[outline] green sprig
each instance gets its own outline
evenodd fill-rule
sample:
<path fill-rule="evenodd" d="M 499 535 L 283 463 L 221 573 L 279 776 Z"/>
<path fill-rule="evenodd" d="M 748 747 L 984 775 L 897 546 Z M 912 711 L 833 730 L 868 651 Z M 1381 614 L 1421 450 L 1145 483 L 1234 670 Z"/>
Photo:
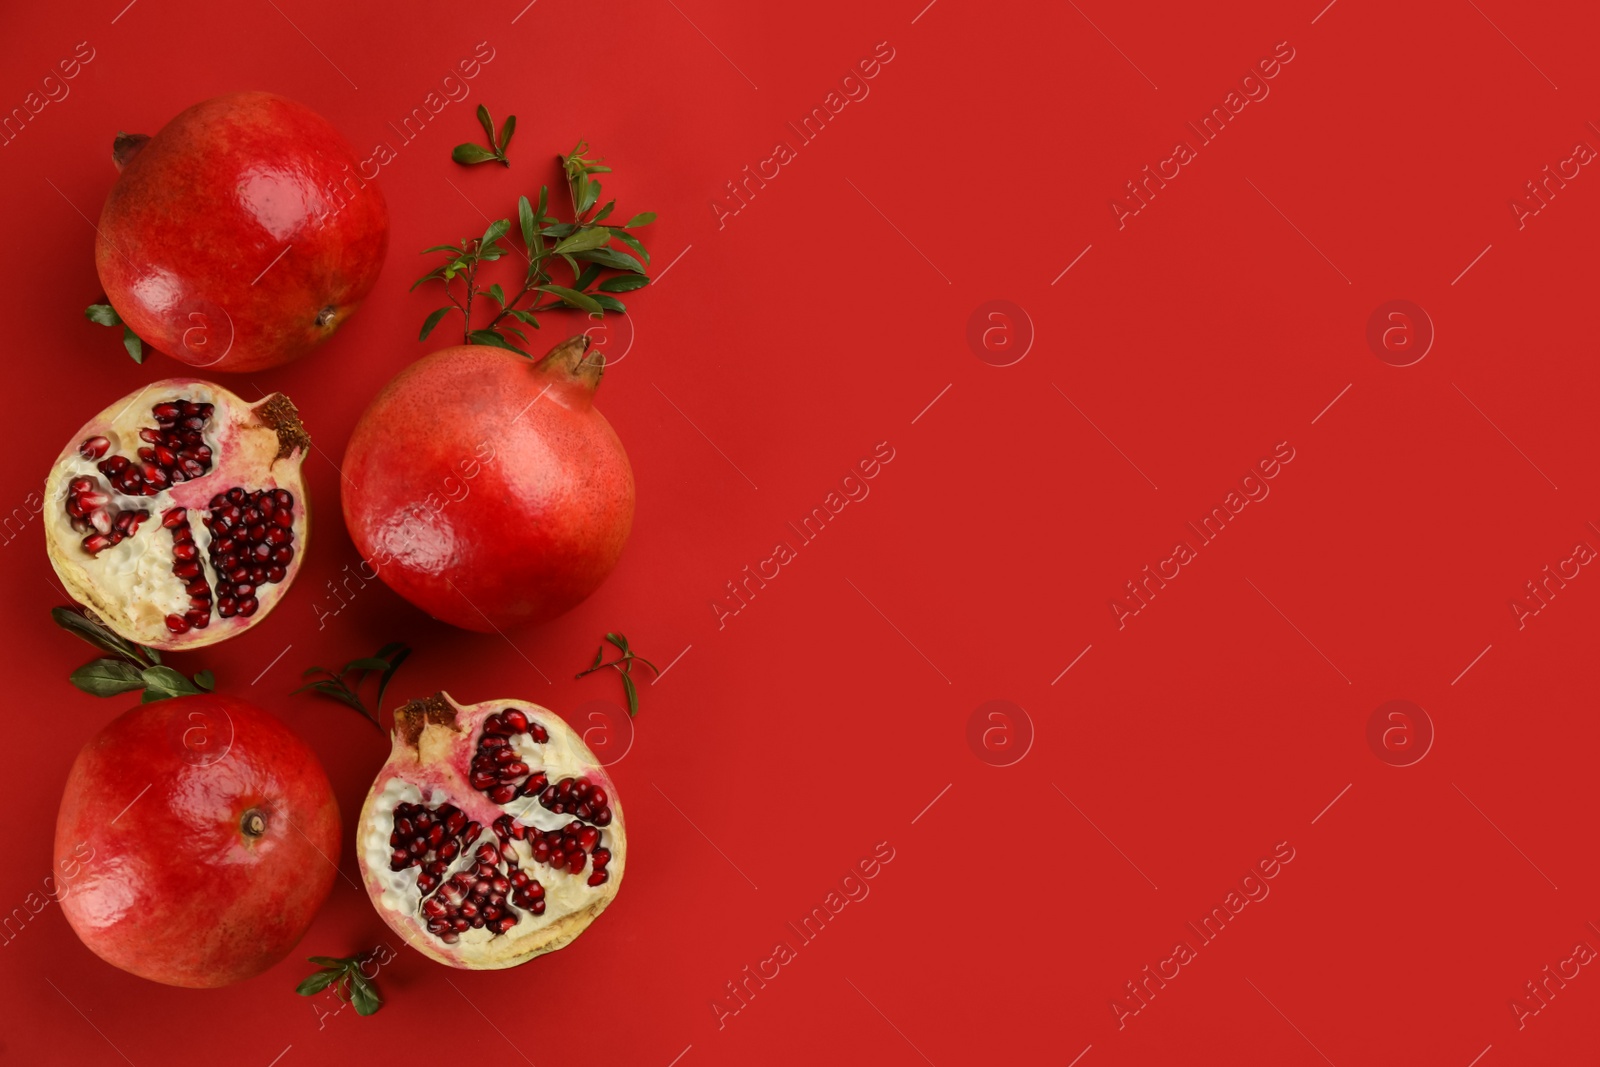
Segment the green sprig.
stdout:
<path fill-rule="evenodd" d="M 334 958 L 317 956 L 307 959 L 321 968 L 301 981 L 294 991 L 301 996 L 313 996 L 331 988 L 339 999 L 352 1004 L 360 1016 L 371 1016 L 382 1007 L 383 1001 L 373 981 L 360 971 L 366 957 Z"/>
<path fill-rule="evenodd" d="M 148 703 L 167 698 L 194 695 L 215 690 L 215 679 L 212 671 L 199 671 L 191 678 L 162 663 L 160 653 L 156 650 L 125 639 L 108 628 L 89 611 L 57 606 L 51 610 L 52 618 L 60 627 L 113 656 L 94 660 L 72 672 L 69 679 L 76 688 L 99 697 L 108 697 L 143 689 L 141 702 Z"/>
<path fill-rule="evenodd" d="M 338 671 L 322 667 L 310 667 L 301 676 L 307 678 L 320 674 L 326 677 L 297 688 L 292 692 L 297 693 L 311 690 L 352 707 L 382 731 L 380 716 L 385 690 L 400 665 L 411 655 L 412 649 L 400 643 L 390 643 L 381 648 L 374 656 L 359 658 L 351 661 Z M 374 705 L 370 710 L 360 696 L 360 688 L 372 673 L 380 674 Z M 348 675 L 354 675 L 353 683 L 345 681 Z"/>
<path fill-rule="evenodd" d="M 477 117 L 485 132 L 489 147 L 469 142 L 458 145 L 452 150 L 452 159 L 465 167 L 491 161 L 496 161 L 507 167 L 511 165 L 505 153 L 515 129 L 516 115 L 510 115 L 497 135 L 489 110 L 481 103 L 476 110 Z"/>
<path fill-rule="evenodd" d="M 625 636 L 619 633 L 607 632 L 604 640 L 615 646 L 622 653 L 617 660 L 604 661 L 604 644 L 598 648 L 594 662 L 590 667 L 574 676 L 580 678 L 605 668 L 613 668 L 617 670 L 623 681 L 630 717 L 636 716 L 639 706 L 637 690 L 631 675 L 632 664 L 636 661 L 643 664 L 659 677 L 661 672 L 652 662 L 633 653 Z"/>
<path fill-rule="evenodd" d="M 91 322 L 110 327 L 122 326 L 123 330 L 123 342 L 126 350 L 135 363 L 142 364 L 144 360 L 143 343 L 131 328 L 127 327 L 113 307 L 109 303 L 89 305 L 85 310 L 85 317 Z"/>
<path fill-rule="evenodd" d="M 502 242 L 512 230 L 511 219 L 494 220 L 481 236 L 425 249 L 422 254 L 445 253 L 446 260 L 413 283 L 412 290 L 429 281 L 441 282 L 449 303 L 429 313 L 418 338 L 424 341 L 452 310 L 463 314 L 463 343 L 488 345 L 527 354 L 528 336 L 517 324 L 538 328 L 537 313 L 558 308 L 575 308 L 596 317 L 627 310 L 614 294 L 637 290 L 648 284 L 649 252 L 632 230 L 649 225 L 657 216 L 651 212 L 638 213 L 621 226 L 607 223 L 616 205 L 614 200 L 599 204 L 603 184 L 592 176 L 612 171 L 599 160 L 585 157 L 588 146 L 581 140 L 569 155 L 560 156 L 572 210 L 572 222 L 562 222 L 549 212 L 549 188 L 541 187 L 536 208 L 526 195 L 518 199 L 517 227 L 528 264 L 521 288 L 509 297 L 498 283 L 483 288 L 477 281 L 481 266 L 505 257 L 514 248 Z M 493 301 L 497 311 L 485 327 L 473 327 L 474 302 L 481 297 Z M 564 265 L 571 284 L 558 284 L 554 272 Z M 461 297 L 457 295 L 457 282 L 463 283 Z M 483 110 L 486 129 L 493 129 Z"/>

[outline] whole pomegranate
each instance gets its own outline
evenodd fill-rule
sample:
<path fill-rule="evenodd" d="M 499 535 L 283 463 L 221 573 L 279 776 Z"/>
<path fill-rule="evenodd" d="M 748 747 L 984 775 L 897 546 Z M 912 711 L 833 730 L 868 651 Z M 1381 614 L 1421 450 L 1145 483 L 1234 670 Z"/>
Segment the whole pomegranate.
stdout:
<path fill-rule="evenodd" d="M 61 871 L 75 870 L 58 895 L 66 918 L 83 943 L 105 961 L 141 977 L 176 986 L 214 987 L 249 978 L 280 962 L 301 938 L 332 886 L 341 844 L 337 803 L 316 754 L 273 716 L 241 700 L 209 694 L 143 703 L 115 719 L 85 745 L 70 770 L 56 826 L 55 853 Z"/>
<path fill-rule="evenodd" d="M 443 693 L 396 710 L 392 754 L 375 781 L 360 816 L 357 855 L 368 893 L 382 918 L 415 949 L 436 960 L 462 969 L 506 968 L 565 946 L 582 932 L 615 898 L 623 873 L 626 845 L 622 811 L 612 782 L 581 738 L 556 714 L 528 701 L 502 699 L 463 707 Z"/>
<path fill-rule="evenodd" d="M 310 527 L 301 464 L 311 442 L 290 399 L 277 393 L 251 404 L 217 385 L 195 379 L 176 378 L 155 382 L 113 403 L 83 426 L 60 452 L 45 484 L 45 524 L 48 555 L 67 591 L 123 637 L 161 650 L 199 647 L 236 635 L 264 618 L 287 590 L 299 568 Z"/>
<path fill-rule="evenodd" d="M 238 92 L 200 103 L 181 113 L 153 137 L 119 135 L 112 155 L 121 172 L 105 202 L 98 226 L 95 263 L 109 302 L 129 328 L 163 352 L 187 364 L 234 372 L 277 366 L 301 357 L 330 336 L 351 315 L 376 282 L 388 244 L 388 213 L 383 195 L 338 131 L 325 119 L 299 103 L 265 92 Z"/>
<path fill-rule="evenodd" d="M 557 345 L 537 363 L 507 350 L 480 345 L 454 347 L 431 354 L 402 371 L 377 396 L 352 432 L 343 463 L 342 496 L 345 521 L 358 550 L 389 586 L 434 617 L 457 626 L 484 632 L 556 617 L 593 592 L 617 562 L 633 521 L 634 485 L 630 463 L 615 432 L 593 403 L 605 361 L 581 334 Z"/>

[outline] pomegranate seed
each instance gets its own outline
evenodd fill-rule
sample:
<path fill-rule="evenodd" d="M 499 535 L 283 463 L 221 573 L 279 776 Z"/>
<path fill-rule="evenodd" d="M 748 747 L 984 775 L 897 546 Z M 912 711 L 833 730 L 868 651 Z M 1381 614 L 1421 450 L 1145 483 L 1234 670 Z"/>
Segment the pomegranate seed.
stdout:
<path fill-rule="evenodd" d="M 92 554 L 96 554 L 115 543 L 106 536 L 98 533 L 85 538 L 82 543 L 85 550 Z"/>
<path fill-rule="evenodd" d="M 188 632 L 190 628 L 190 623 L 184 616 L 173 614 L 165 617 L 165 624 L 168 630 L 175 634 L 180 634 Z"/>
<path fill-rule="evenodd" d="M 488 791 L 489 799 L 498 804 L 508 804 L 517 797 L 517 789 L 514 785 L 506 784 L 500 784 Z"/>
<path fill-rule="evenodd" d="M 522 711 L 515 709 L 507 709 L 502 714 L 502 720 L 514 732 L 526 732 L 528 728 L 528 719 Z"/>
<path fill-rule="evenodd" d="M 586 880 L 587 884 L 592 887 L 601 885 L 609 880 L 609 872 L 602 870 L 595 870 Z"/>
<path fill-rule="evenodd" d="M 162 525 L 167 528 L 177 528 L 181 526 L 187 530 L 188 526 L 186 520 L 186 509 L 181 507 L 175 507 L 170 509 L 163 514 Z"/>
<path fill-rule="evenodd" d="M 109 439 L 103 436 L 91 436 L 80 443 L 79 450 L 80 455 L 87 459 L 98 459 L 103 456 L 109 448 Z"/>

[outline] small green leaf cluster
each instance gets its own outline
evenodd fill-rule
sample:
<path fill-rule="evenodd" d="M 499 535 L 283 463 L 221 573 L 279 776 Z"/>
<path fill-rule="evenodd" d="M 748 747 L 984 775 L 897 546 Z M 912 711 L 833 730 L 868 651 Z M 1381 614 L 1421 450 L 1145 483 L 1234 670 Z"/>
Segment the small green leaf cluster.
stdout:
<path fill-rule="evenodd" d="M 141 702 L 148 703 L 167 698 L 194 695 L 215 690 L 215 679 L 211 671 L 199 671 L 191 678 L 162 663 L 160 653 L 154 649 L 126 640 L 105 626 L 89 612 L 59 606 L 50 612 L 57 625 L 103 651 L 111 653 L 111 657 L 97 659 L 72 672 L 69 680 L 80 690 L 99 697 L 108 697 L 143 689 Z"/>
<path fill-rule="evenodd" d="M 142 364 L 144 359 L 143 343 L 131 328 L 127 327 L 113 307 L 108 303 L 92 304 L 85 309 L 85 317 L 91 322 L 110 327 L 122 326 L 123 330 L 123 342 L 126 350 L 135 363 Z"/>
<path fill-rule="evenodd" d="M 638 213 L 621 226 L 607 222 L 616 208 L 614 199 L 601 204 L 602 183 L 592 176 L 612 170 L 597 159 L 586 158 L 587 144 L 581 140 L 571 153 L 561 158 L 572 210 L 572 221 L 563 222 L 550 212 L 549 187 L 541 186 L 536 207 L 526 195 L 518 198 L 517 224 L 527 268 L 521 288 L 509 297 L 499 282 L 483 287 L 477 279 L 482 265 L 500 260 L 515 248 L 504 242 L 513 227 L 510 218 L 493 221 L 480 237 L 430 247 L 421 254 L 443 253 L 446 259 L 415 282 L 411 290 L 431 281 L 443 284 L 448 303 L 427 315 L 418 338 L 424 341 L 453 310 L 463 314 L 463 343 L 489 345 L 524 354 L 530 339 L 521 327 L 539 328 L 537 313 L 557 308 L 575 308 L 594 316 L 627 311 L 616 295 L 648 285 L 649 252 L 632 230 L 648 225 L 657 217 L 651 212 Z M 486 326 L 474 327 L 473 303 L 481 297 L 493 302 L 495 313 Z M 570 275 L 569 284 L 558 284 L 555 273 L 562 265 Z"/>
<path fill-rule="evenodd" d="M 603 662 L 605 645 L 601 645 L 597 650 L 593 665 L 575 676 L 579 678 L 604 668 L 613 668 L 617 670 L 623 681 L 630 717 L 636 716 L 639 706 L 637 690 L 631 675 L 633 661 L 641 662 L 659 677 L 660 671 L 654 664 L 632 652 L 626 637 L 619 633 L 607 632 L 604 640 L 615 646 L 622 653 L 617 660 Z"/>
<path fill-rule="evenodd" d="M 331 988 L 338 998 L 352 1004 L 360 1016 L 370 1016 L 382 1007 L 383 1001 L 373 981 L 362 972 L 365 957 L 336 958 L 317 956 L 307 960 L 318 965 L 320 969 L 300 982 L 296 987 L 295 993 L 304 996 L 313 996 Z"/>
<path fill-rule="evenodd" d="M 505 152 L 515 131 L 516 115 L 509 116 L 498 134 L 488 109 L 480 103 L 476 112 L 478 120 L 484 129 L 489 147 L 469 142 L 458 145 L 452 150 L 452 159 L 459 164 L 467 166 L 496 160 L 506 167 L 511 166 Z"/>
<path fill-rule="evenodd" d="M 303 672 L 303 679 L 321 674 L 326 677 L 300 687 L 292 692 L 298 693 L 310 690 L 352 707 L 381 730 L 380 716 L 385 691 L 391 679 L 400 666 L 411 654 L 411 648 L 399 643 L 391 643 L 381 647 L 374 656 L 352 660 L 337 672 L 323 667 L 312 667 Z M 379 679 L 374 707 L 369 709 L 360 696 L 360 688 L 371 674 L 379 674 Z M 353 681 L 345 680 L 348 675 L 354 675 Z"/>

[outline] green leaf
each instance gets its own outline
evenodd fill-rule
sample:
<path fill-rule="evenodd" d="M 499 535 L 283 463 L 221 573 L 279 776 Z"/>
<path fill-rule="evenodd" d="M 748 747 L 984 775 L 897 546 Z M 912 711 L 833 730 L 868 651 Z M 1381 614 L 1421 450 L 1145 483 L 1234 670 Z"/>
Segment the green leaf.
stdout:
<path fill-rule="evenodd" d="M 493 283 L 488 290 L 488 294 L 495 300 L 497 304 L 503 308 L 506 302 L 502 286 L 498 283 Z"/>
<path fill-rule="evenodd" d="M 485 105 L 480 104 L 476 110 L 476 116 L 485 132 L 487 142 L 491 145 L 496 145 L 496 132 L 490 113 Z"/>
<path fill-rule="evenodd" d="M 621 275 L 608 278 L 599 283 L 599 291 L 612 293 L 633 291 L 644 287 L 649 284 L 650 279 L 642 275 Z"/>
<path fill-rule="evenodd" d="M 618 633 L 608 632 L 605 635 L 605 640 L 611 643 L 626 653 L 628 650 L 628 644 L 625 636 Z"/>
<path fill-rule="evenodd" d="M 135 363 L 142 365 L 144 358 L 142 341 L 131 328 L 124 326 L 124 332 L 123 343 L 126 350 Z"/>
<path fill-rule="evenodd" d="M 196 673 L 193 677 L 197 686 L 206 691 L 215 691 L 215 680 L 214 673 L 209 670 L 203 670 Z"/>
<path fill-rule="evenodd" d="M 597 292 L 591 295 L 604 311 L 617 314 L 625 314 L 626 308 L 622 302 L 606 294 Z"/>
<path fill-rule="evenodd" d="M 471 331 L 468 335 L 469 343 L 478 344 L 516 351 L 520 351 L 495 331 L 487 329 Z"/>
<path fill-rule="evenodd" d="M 51 609 L 52 619 L 62 628 L 98 648 L 143 665 L 145 661 L 160 662 L 152 650 L 148 650 L 119 636 L 99 622 L 72 608 L 58 607 Z"/>
<path fill-rule="evenodd" d="M 552 251 L 558 254 L 567 254 L 587 251 L 603 247 L 611 240 L 611 231 L 604 227 L 586 227 L 560 241 Z"/>
<path fill-rule="evenodd" d="M 616 227 L 609 228 L 613 236 L 634 250 L 645 264 L 650 264 L 650 255 L 638 238 Z"/>
<path fill-rule="evenodd" d="M 487 162 L 497 158 L 495 154 L 479 145 L 472 143 L 463 143 L 456 146 L 451 153 L 452 159 L 459 164 L 466 166 Z"/>
<path fill-rule="evenodd" d="M 611 268 L 624 270 L 640 274 L 644 274 L 644 267 L 633 257 L 611 248 L 599 248 L 578 254 L 578 258 L 603 265 Z"/>
<path fill-rule="evenodd" d="M 584 190 L 577 209 L 579 217 L 585 214 L 597 201 L 602 189 L 601 183 L 597 181 L 586 181 Z"/>
<path fill-rule="evenodd" d="M 309 957 L 307 961 L 317 964 L 322 967 L 329 967 L 341 970 L 345 968 L 351 961 L 346 958 L 319 957 Z"/>
<path fill-rule="evenodd" d="M 122 325 L 122 320 L 112 306 L 108 303 L 90 305 L 85 310 L 85 317 L 91 322 L 108 327 Z"/>
<path fill-rule="evenodd" d="M 636 716 L 639 707 L 637 691 L 634 683 L 628 673 L 623 673 L 622 677 L 626 694 L 630 718 Z"/>
<path fill-rule="evenodd" d="M 644 212 L 634 216 L 624 225 L 630 229 L 648 225 L 656 220 L 657 214 L 653 212 Z"/>
<path fill-rule="evenodd" d="M 603 649 L 603 645 L 597 649 L 596 656 L 590 670 L 598 669 L 602 662 L 604 652 Z"/>
<path fill-rule="evenodd" d="M 139 668 L 123 660 L 115 659 L 98 659 L 72 672 L 69 678 L 72 684 L 81 690 L 95 696 L 107 697 L 144 688 L 145 684 Z"/>
<path fill-rule="evenodd" d="M 436 245 L 422 251 L 420 254 L 426 255 L 431 253 L 445 251 L 450 252 L 457 256 L 466 255 L 463 249 L 453 245 Z"/>
<path fill-rule="evenodd" d="M 518 215 L 520 228 L 523 240 L 530 253 L 542 252 L 542 242 L 537 241 L 537 234 L 535 218 L 527 196 L 520 196 L 518 202 Z"/>
<path fill-rule="evenodd" d="M 555 223 L 543 227 L 541 232 L 543 236 L 555 238 L 565 237 L 579 229 L 575 224 L 567 223 Z"/>
<path fill-rule="evenodd" d="M 419 341 L 425 340 L 447 313 L 454 309 L 454 304 L 439 308 L 431 313 L 425 320 L 419 336 Z"/>
<path fill-rule="evenodd" d="M 541 186 L 537 214 L 537 218 L 542 221 L 547 214 L 548 202 L 548 186 Z"/>
<path fill-rule="evenodd" d="M 370 1016 L 382 1008 L 383 1002 L 372 983 L 363 976 L 357 974 L 352 976 L 350 1000 L 360 1016 Z"/>
<path fill-rule="evenodd" d="M 508 162 L 504 159 L 506 150 L 510 143 L 515 129 L 516 115 L 511 115 L 507 119 L 501 130 L 496 146 L 501 158 L 501 162 Z"/>
<path fill-rule="evenodd" d="M 354 660 L 345 666 L 344 674 L 354 670 L 368 671 L 388 669 L 390 665 L 387 659 L 371 657 Z"/>
<path fill-rule="evenodd" d="M 560 298 L 565 304 L 593 313 L 603 313 L 601 306 L 590 296 L 561 286 L 553 285 L 537 286 L 538 290 Z"/>
<path fill-rule="evenodd" d="M 604 204 L 591 220 L 591 223 L 598 223 L 602 221 L 611 214 L 615 207 L 615 201 L 613 200 Z"/>
<path fill-rule="evenodd" d="M 295 992 L 303 996 L 313 996 L 323 991 L 339 975 L 340 971 L 328 970 L 323 970 L 315 973 L 302 980 L 296 987 Z"/>
<path fill-rule="evenodd" d="M 148 703 L 163 699 L 197 694 L 201 692 L 188 678 L 170 667 L 162 666 L 152 666 L 144 669 L 142 675 L 145 691 L 142 698 L 142 703 Z"/>
<path fill-rule="evenodd" d="M 375 705 L 375 716 L 381 713 L 384 696 L 386 690 L 391 679 L 400 666 L 411 654 L 411 649 L 403 645 L 391 644 L 380 650 L 380 656 L 393 656 L 388 667 L 380 678 Z"/>
<path fill-rule="evenodd" d="M 535 316 L 527 310 L 514 308 L 508 308 L 507 314 L 532 327 L 539 328 L 539 324 Z"/>
<path fill-rule="evenodd" d="M 506 219 L 501 219 L 491 223 L 486 230 L 481 240 L 481 250 L 486 250 L 507 233 L 510 227 L 510 221 Z"/>

